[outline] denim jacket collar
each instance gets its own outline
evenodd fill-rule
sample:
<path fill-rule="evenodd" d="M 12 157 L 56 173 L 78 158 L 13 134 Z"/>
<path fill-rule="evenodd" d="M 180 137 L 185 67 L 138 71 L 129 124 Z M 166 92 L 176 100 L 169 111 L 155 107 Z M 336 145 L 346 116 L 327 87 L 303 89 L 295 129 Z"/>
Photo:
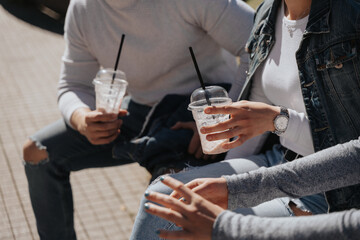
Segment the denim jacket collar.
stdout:
<path fill-rule="evenodd" d="M 332 1 L 326 0 L 313 0 L 312 2 L 310 15 L 309 16 L 309 20 L 306 29 L 306 33 L 326 33 L 330 32 L 329 18 L 330 14 L 331 4 Z"/>
<path fill-rule="evenodd" d="M 272 35 L 274 34 L 275 30 L 275 25 L 277 16 L 277 12 L 282 2 L 282 0 L 275 0 L 270 8 L 269 7 L 268 15 L 266 18 L 264 26 L 262 30 L 259 34 Z"/>

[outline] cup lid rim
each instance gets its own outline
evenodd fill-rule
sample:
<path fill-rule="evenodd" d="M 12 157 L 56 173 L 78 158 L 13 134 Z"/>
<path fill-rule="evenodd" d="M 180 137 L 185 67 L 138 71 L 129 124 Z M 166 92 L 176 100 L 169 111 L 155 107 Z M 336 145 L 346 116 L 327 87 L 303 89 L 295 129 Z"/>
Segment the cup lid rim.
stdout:
<path fill-rule="evenodd" d="M 193 111 L 191 110 L 200 109 L 205 109 L 203 108 L 208 107 L 208 105 L 194 106 L 196 103 L 202 102 L 206 102 L 206 99 L 201 99 L 203 100 L 200 100 L 189 103 L 188 108 L 188 110 Z M 227 99 L 228 101 L 225 102 L 219 105 L 231 103 L 232 101 L 232 99 L 228 97 L 218 97 L 215 99 Z M 214 99 L 216 98 L 210 98 L 210 100 L 211 102 L 211 99 Z"/>
<path fill-rule="evenodd" d="M 107 83 L 102 82 L 100 78 L 94 78 L 92 82 L 95 86 L 95 84 L 108 85 L 112 85 Z M 127 81 L 123 79 L 115 78 L 114 81 L 115 83 L 115 81 L 118 82 L 128 85 L 128 82 Z"/>

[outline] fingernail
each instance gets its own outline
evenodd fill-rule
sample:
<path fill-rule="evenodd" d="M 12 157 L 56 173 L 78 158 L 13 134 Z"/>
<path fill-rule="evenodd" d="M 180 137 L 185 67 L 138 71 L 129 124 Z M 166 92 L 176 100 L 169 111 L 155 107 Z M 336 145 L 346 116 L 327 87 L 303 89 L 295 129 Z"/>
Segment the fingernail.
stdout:
<path fill-rule="evenodd" d="M 151 206 L 147 203 L 145 203 L 144 206 L 145 209 L 149 209 L 150 207 Z"/>
<path fill-rule="evenodd" d="M 160 234 L 160 230 L 156 230 L 155 232 L 158 236 Z"/>
<path fill-rule="evenodd" d="M 203 128 L 201 128 L 200 131 L 201 133 L 205 134 L 206 132 L 207 131 Z"/>
<path fill-rule="evenodd" d="M 210 109 L 208 108 L 207 108 L 203 111 L 206 113 L 210 113 Z"/>
<path fill-rule="evenodd" d="M 163 181 L 165 178 L 165 176 L 161 176 L 160 179 L 160 181 Z"/>
<path fill-rule="evenodd" d="M 148 192 L 147 190 L 144 194 L 145 197 L 148 197 L 150 194 L 149 190 Z"/>
<path fill-rule="evenodd" d="M 207 136 L 206 139 L 210 141 L 214 139 L 213 138 L 212 136 Z"/>

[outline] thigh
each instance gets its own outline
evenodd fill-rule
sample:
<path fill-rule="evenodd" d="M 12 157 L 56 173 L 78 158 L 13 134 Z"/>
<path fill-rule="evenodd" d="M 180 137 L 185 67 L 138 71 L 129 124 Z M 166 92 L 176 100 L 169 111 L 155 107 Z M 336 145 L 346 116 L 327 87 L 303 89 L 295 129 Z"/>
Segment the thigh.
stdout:
<path fill-rule="evenodd" d="M 238 213 L 239 213 L 243 215 L 254 215 L 262 217 L 285 217 L 294 216 L 291 210 L 288 205 L 288 204 L 290 200 L 289 198 L 278 198 L 263 203 L 251 208 L 238 208 L 232 211 Z"/>
<path fill-rule="evenodd" d="M 68 126 L 63 119 L 57 121 L 48 125 L 30 137 L 34 141 L 35 141 L 38 147 L 45 149 L 48 153 L 50 159 L 63 158 L 71 158 L 91 152 L 98 150 L 99 151 L 106 148 L 106 145 L 98 146 L 92 145 L 86 138 L 77 131 Z"/>
<path fill-rule="evenodd" d="M 268 167 L 268 162 L 265 156 L 262 154 L 258 155 L 251 156 L 247 158 L 231 159 L 215 163 L 209 164 L 204 166 L 191 168 L 186 171 L 181 172 L 177 174 L 171 175 L 173 177 L 183 182 L 187 182 L 192 180 L 196 178 L 216 178 L 225 175 L 239 174 L 243 173 L 263 167 Z"/>
<path fill-rule="evenodd" d="M 93 145 L 82 135 L 67 125 L 62 118 L 61 119 L 45 127 L 30 137 L 40 149 L 44 149 L 48 152 L 49 163 L 59 166 L 68 171 L 74 171 L 94 167 L 113 166 L 128 163 L 114 159 L 112 156 L 112 144 L 102 145 Z"/>
<path fill-rule="evenodd" d="M 200 178 L 215 178 L 220 177 L 224 175 L 228 175 L 244 173 L 253 170 L 257 169 L 261 167 L 267 167 L 268 164 L 265 155 L 255 155 L 248 158 L 232 159 L 210 164 L 204 166 L 198 167 L 191 167 L 180 172 L 174 174 L 170 174 L 170 176 L 184 183 L 187 183 L 195 179 Z M 158 178 L 150 184 L 148 191 L 153 191 L 160 192 L 166 194 L 170 194 L 172 190 L 168 187 L 161 183 Z"/>

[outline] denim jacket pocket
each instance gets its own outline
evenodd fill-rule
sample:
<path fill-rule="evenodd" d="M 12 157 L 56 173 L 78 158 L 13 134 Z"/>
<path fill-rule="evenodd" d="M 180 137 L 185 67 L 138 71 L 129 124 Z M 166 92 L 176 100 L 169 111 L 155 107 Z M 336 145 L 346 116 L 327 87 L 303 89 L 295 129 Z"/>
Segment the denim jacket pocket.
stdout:
<path fill-rule="evenodd" d="M 315 55 L 317 70 L 322 76 L 325 81 L 324 86 L 327 93 L 331 95 L 335 94 L 343 97 L 347 96 L 352 95 L 356 92 L 360 92 L 360 81 L 359 77 L 360 71 L 360 60 L 359 47 L 357 44 L 356 40 L 349 40 L 332 45 L 323 51 Z"/>

